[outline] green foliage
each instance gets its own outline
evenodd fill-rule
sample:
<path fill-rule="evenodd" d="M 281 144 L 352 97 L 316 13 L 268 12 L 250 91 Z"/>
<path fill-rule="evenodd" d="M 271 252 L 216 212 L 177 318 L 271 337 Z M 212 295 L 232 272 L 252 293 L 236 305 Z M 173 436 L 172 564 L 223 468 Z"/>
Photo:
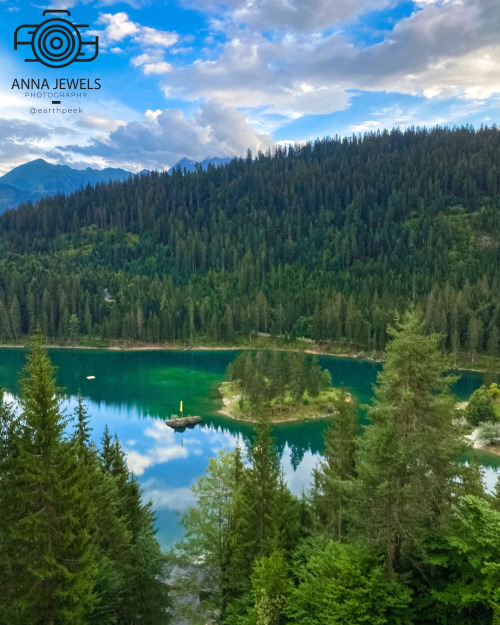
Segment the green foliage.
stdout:
<path fill-rule="evenodd" d="M 500 390 L 499 386 L 497 382 L 493 382 L 489 385 L 488 389 L 488 393 L 493 401 L 499 400 L 500 396 Z"/>
<path fill-rule="evenodd" d="M 356 467 L 359 478 L 357 482 L 352 520 L 358 536 L 375 542 L 382 549 L 389 570 L 397 570 L 404 559 L 417 560 L 422 557 L 421 551 L 425 535 L 439 531 L 447 516 L 460 474 L 465 470 L 457 462 L 463 444 L 453 422 L 455 400 L 448 389 L 455 379 L 445 374 L 449 364 L 439 349 L 440 337 L 436 335 L 425 336 L 422 331 L 422 322 L 418 313 L 410 311 L 389 332 L 392 339 L 387 348 L 387 358 L 382 371 L 378 376 L 374 402 L 367 413 L 371 421 L 359 443 L 359 454 Z"/>
<path fill-rule="evenodd" d="M 325 438 L 324 458 L 313 472 L 314 483 L 311 494 L 312 509 L 316 527 L 341 542 L 345 532 L 346 517 L 348 509 L 348 498 L 353 485 L 355 474 L 355 467 L 356 437 L 358 426 L 358 417 L 356 407 L 343 392 L 335 404 L 335 413 L 332 419 L 332 426 L 326 431 Z"/>
<path fill-rule="evenodd" d="M 97 573 L 94 546 L 91 539 L 91 528 L 94 521 L 95 509 L 89 493 L 85 489 L 73 442 L 64 439 L 64 421 L 60 410 L 61 398 L 55 384 L 55 371 L 42 347 L 42 336 L 37 332 L 32 339 L 21 385 L 21 408 L 19 434 L 10 446 L 14 456 L 10 458 L 8 475 L 11 486 L 8 524 L 1 539 L 3 556 L 6 566 L 0 574 L 0 604 L 6 606 L 5 622 L 24 625 L 81 624 L 95 603 L 94 586 Z"/>
<path fill-rule="evenodd" d="M 203 567 L 213 581 L 218 595 L 216 603 L 221 613 L 221 621 L 233 625 L 246 623 L 249 608 L 256 619 L 257 607 L 264 609 L 252 590 L 251 579 L 257 560 L 266 563 L 256 574 L 260 584 L 264 584 L 262 576 L 267 566 L 273 567 L 278 554 L 291 553 L 302 534 L 302 511 L 300 502 L 291 495 L 279 471 L 279 464 L 269 424 L 265 418 L 261 418 L 253 444 L 248 452 L 249 466 L 244 467 L 239 448 L 233 453 L 221 452 L 216 459 L 211 459 L 205 475 L 198 479 L 193 488 L 196 505 L 189 509 L 183 520 L 187 533 L 181 545 L 187 562 L 203 562 Z"/>
<path fill-rule="evenodd" d="M 395 578 L 388 579 L 382 562 L 372 555 L 366 545 L 351 544 L 345 545 L 322 538 L 306 542 L 295 556 L 293 567 L 296 584 L 290 595 L 287 610 L 292 622 L 298 625 L 350 625 L 370 623 L 370 625 L 410 625 L 412 621 L 410 607 L 411 591 Z"/>
<path fill-rule="evenodd" d="M 242 392 L 241 402 L 243 407 L 247 406 L 251 414 L 262 412 L 262 408 L 269 405 L 280 406 L 292 404 L 296 405 L 307 400 L 305 393 L 310 397 L 315 398 L 319 396 L 320 392 L 331 387 L 331 374 L 319 366 L 317 356 L 309 360 L 305 354 L 293 352 L 269 351 L 260 351 L 254 353 L 245 350 L 227 367 L 227 375 L 231 381 L 237 382 Z"/>
<path fill-rule="evenodd" d="M 248 453 L 250 466 L 245 473 L 242 485 L 242 506 L 245 516 L 245 529 L 244 538 L 248 561 L 251 568 L 255 558 L 269 554 L 272 548 L 273 528 L 273 516 L 275 500 L 279 485 L 279 462 L 271 432 L 271 427 L 267 419 L 262 417 L 258 425 L 256 437 Z"/>
<path fill-rule="evenodd" d="M 500 423 L 488 421 L 479 428 L 478 437 L 481 440 L 487 441 L 490 444 L 494 444 L 500 442 Z"/>
<path fill-rule="evenodd" d="M 289 575 L 289 566 L 284 553 L 280 550 L 272 552 L 268 557 L 264 557 L 256 561 L 252 575 L 252 588 L 251 593 L 253 605 L 249 612 L 248 622 L 252 625 L 285 625 L 288 621 L 285 614 L 287 600 L 292 590 L 292 585 Z"/>
<path fill-rule="evenodd" d="M 428 561 L 434 568 L 431 587 L 428 591 L 432 597 L 433 603 L 428 613 L 423 616 L 425 623 L 446 623 L 461 625 L 472 623 L 479 625 L 489 625 L 496 622 L 500 616 L 500 513 L 494 510 L 485 500 L 470 495 L 465 497 L 455 506 L 450 524 L 441 540 L 434 543 Z"/>
<path fill-rule="evenodd" d="M 499 485 L 493 497 L 483 494 L 481 470 L 473 457 L 466 466 L 458 461 L 465 447 L 459 428 L 454 425 L 455 399 L 448 390 L 456 379 L 446 374 L 450 364 L 440 349 L 441 336 L 423 332 L 421 316 L 412 309 L 388 332 L 391 337 L 383 370 L 379 375 L 375 399 L 368 412 L 371 423 L 359 437 L 355 409 L 344 393 L 337 402 L 332 426 L 325 434 L 325 453 L 315 472 L 312 492 L 300 502 L 291 494 L 281 475 L 268 421 L 262 415 L 248 457 L 248 466 L 243 466 L 240 450 L 210 462 L 209 471 L 196 485 L 200 507 L 189 512 L 190 525 L 198 530 L 189 536 L 187 545 L 199 545 L 192 553 L 204 574 L 217 580 L 219 587 L 219 621 L 225 625 L 325 625 L 362 623 L 396 625 L 460 625 L 498 622 L 498 561 Z M 232 364 L 244 374 L 255 361 L 245 356 Z M 265 365 L 265 356 L 254 357 L 260 368 Z M 215 557 L 221 547 L 224 558 Z M 283 384 L 276 375 L 274 385 Z"/>
<path fill-rule="evenodd" d="M 238 471 L 242 470 L 238 454 L 223 451 L 215 458 L 210 459 L 205 475 L 198 479 L 192 488 L 196 505 L 189 508 L 183 519 L 186 535 L 182 547 L 189 563 L 203 561 L 210 571 L 220 598 L 219 606 L 224 611 L 235 580 L 228 576 L 228 570 L 234 562 L 234 551 L 236 547 L 234 540 L 238 511 L 235 506 L 236 491 L 239 486 Z"/>
<path fill-rule="evenodd" d="M 493 406 L 490 394 L 485 387 L 481 387 L 472 393 L 468 406 L 465 411 L 467 420 L 472 424 L 476 426 L 487 421 L 495 421 L 496 417 Z"/>

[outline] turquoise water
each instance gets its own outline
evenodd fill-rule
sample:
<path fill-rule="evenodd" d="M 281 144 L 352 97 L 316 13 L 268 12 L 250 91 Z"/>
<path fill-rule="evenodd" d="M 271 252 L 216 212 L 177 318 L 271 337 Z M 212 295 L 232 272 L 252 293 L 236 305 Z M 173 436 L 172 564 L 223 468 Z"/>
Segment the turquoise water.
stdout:
<path fill-rule="evenodd" d="M 157 514 L 158 538 L 166 549 L 183 535 L 179 519 L 191 502 L 191 485 L 205 471 L 209 458 L 224 448 L 233 449 L 237 442 L 246 446 L 253 436 L 253 429 L 247 425 L 238 423 L 217 414 L 222 404 L 217 388 L 224 378 L 226 368 L 236 355 L 236 351 L 106 351 L 50 349 L 53 364 L 58 367 L 58 384 L 65 389 L 68 396 L 65 406 L 69 414 L 74 410 L 78 390 L 86 398 L 95 440 L 99 442 L 106 424 L 118 436 L 127 455 L 128 467 L 135 472 L 147 498 L 152 498 Z M 273 431 L 282 461 L 285 476 L 292 491 L 299 496 L 309 486 L 312 470 L 319 458 L 326 423 L 317 421 L 306 423 L 290 423 L 276 426 Z M 335 386 L 343 385 L 361 404 L 369 402 L 380 364 L 349 359 L 322 357 L 319 364 L 329 369 Z M 16 396 L 18 389 L 18 378 L 24 363 L 24 352 L 19 349 L 0 349 L 0 385 Z M 178 411 L 182 399 L 185 413 L 203 417 L 203 426 L 177 433 L 165 425 L 162 419 Z M 481 383 L 481 375 L 473 372 L 464 372 L 453 390 L 464 401 Z M 486 478 L 489 485 L 493 484 L 500 459 L 482 453 L 481 462 L 486 468 Z M 86 376 L 96 376 L 91 381 Z"/>

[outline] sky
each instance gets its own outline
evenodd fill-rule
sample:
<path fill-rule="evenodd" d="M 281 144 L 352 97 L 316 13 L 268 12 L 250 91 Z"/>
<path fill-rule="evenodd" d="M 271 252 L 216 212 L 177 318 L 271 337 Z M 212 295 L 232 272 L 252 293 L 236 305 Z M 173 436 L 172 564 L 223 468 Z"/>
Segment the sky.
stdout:
<path fill-rule="evenodd" d="M 145 169 L 168 169 L 184 156 L 199 162 L 207 157 L 244 156 L 250 148 L 253 154 L 284 144 L 393 128 L 473 125 L 477 128 L 500 122 L 500 0 L 232 0 L 100 0 L 53 0 L 51 5 L 17 0 L 0 0 L 0 174 L 35 158 L 76 167 L 119 167 L 135 172 Z M 90 25 L 81 29 L 84 39 L 99 37 L 99 56 L 93 61 L 56 69 L 25 61 L 32 47 L 13 50 L 14 32 L 18 25 L 40 23 L 45 9 L 70 10 L 73 23 Z M 84 90 L 86 98 L 65 98 L 59 109 L 75 107 L 78 113 L 46 112 L 52 101 L 25 97 L 26 90 L 12 89 L 14 79 L 46 78 L 51 85 L 60 78 L 100 79 L 101 90 Z"/>

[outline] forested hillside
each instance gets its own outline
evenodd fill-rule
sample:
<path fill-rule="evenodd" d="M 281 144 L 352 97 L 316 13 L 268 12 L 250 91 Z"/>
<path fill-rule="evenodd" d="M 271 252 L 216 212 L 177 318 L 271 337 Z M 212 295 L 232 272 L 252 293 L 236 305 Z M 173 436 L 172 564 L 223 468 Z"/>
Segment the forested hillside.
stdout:
<path fill-rule="evenodd" d="M 234 160 L 226 166 L 193 172 L 152 173 L 44 200 L 6 213 L 0 219 L 0 336 L 6 342 L 28 333 L 38 319 L 45 335 L 67 337 L 90 334 L 106 339 L 137 339 L 145 341 L 200 340 L 231 341 L 256 331 L 309 337 L 317 341 L 345 342 L 368 350 L 385 346 L 385 329 L 395 310 L 403 311 L 412 300 L 423 305 L 425 329 L 444 333 L 447 350 L 467 350 L 472 360 L 479 351 L 498 352 L 500 319 L 500 218 L 500 132 L 495 128 L 391 131 L 359 138 L 327 140 Z"/>

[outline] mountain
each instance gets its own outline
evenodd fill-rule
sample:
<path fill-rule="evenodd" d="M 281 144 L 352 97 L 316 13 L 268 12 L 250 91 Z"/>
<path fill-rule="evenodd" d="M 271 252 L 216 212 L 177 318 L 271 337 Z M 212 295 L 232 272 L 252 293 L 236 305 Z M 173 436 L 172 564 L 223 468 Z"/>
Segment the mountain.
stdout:
<path fill-rule="evenodd" d="M 0 183 L 0 213 L 11 208 L 18 206 L 19 204 L 31 201 L 36 201 L 37 197 L 29 191 L 23 191 L 7 184 Z"/>
<path fill-rule="evenodd" d="M 74 169 L 66 165 L 52 165 L 41 158 L 16 167 L 0 178 L 0 212 L 13 208 L 23 202 L 36 201 L 44 196 L 55 195 L 60 193 L 67 194 L 90 185 L 116 180 L 122 181 L 131 176 L 131 172 L 120 169 L 107 168 L 100 170 L 89 168 L 82 170 Z"/>
<path fill-rule="evenodd" d="M 232 159 L 229 157 L 210 157 L 204 159 L 200 164 L 202 169 L 205 170 L 207 169 L 209 164 L 216 166 L 222 166 L 228 164 Z M 180 168 L 181 171 L 194 172 L 196 168 L 197 161 L 192 160 L 185 157 L 178 162 L 170 169 Z"/>

